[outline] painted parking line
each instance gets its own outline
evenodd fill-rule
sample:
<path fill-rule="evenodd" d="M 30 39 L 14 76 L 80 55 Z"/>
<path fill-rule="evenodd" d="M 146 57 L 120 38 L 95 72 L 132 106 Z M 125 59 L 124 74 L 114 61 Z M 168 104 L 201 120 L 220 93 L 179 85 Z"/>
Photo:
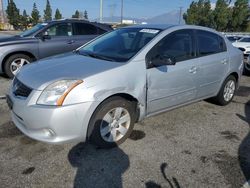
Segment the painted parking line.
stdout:
<path fill-rule="evenodd" d="M 0 100 L 2 100 L 6 99 L 6 96 L 0 96 Z"/>

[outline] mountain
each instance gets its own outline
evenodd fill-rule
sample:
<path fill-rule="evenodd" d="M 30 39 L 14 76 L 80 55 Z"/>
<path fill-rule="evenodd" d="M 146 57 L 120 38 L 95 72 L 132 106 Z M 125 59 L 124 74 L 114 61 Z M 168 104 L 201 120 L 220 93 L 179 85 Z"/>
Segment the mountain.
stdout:
<path fill-rule="evenodd" d="M 145 22 L 152 24 L 179 24 L 179 19 L 180 15 L 179 11 L 173 11 L 157 16 L 147 19 L 147 21 Z M 185 23 L 181 14 L 181 24 L 184 24 Z"/>
<path fill-rule="evenodd" d="M 143 22 L 145 22 L 149 24 L 178 24 L 179 22 L 179 11 L 173 11 L 153 17 L 145 19 L 143 18 L 128 17 L 124 17 L 124 20 L 133 20 L 137 23 L 139 24 Z M 116 16 L 112 17 L 104 17 L 103 20 L 105 22 L 120 22 L 120 17 Z M 183 24 L 185 23 L 181 14 L 181 24 Z M 93 20 L 95 21 L 99 21 L 99 17 L 98 19 Z"/>

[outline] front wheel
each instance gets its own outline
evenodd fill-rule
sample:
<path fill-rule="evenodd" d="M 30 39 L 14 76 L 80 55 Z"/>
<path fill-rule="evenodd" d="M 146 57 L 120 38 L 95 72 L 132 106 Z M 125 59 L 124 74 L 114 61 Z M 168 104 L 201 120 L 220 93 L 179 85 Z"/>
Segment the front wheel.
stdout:
<path fill-rule="evenodd" d="M 214 99 L 215 99 L 215 103 L 216 102 L 220 105 L 224 106 L 228 104 L 232 101 L 236 91 L 237 86 L 236 79 L 234 76 L 230 75 L 224 82 L 222 85 L 222 86 L 218 94 Z"/>
<path fill-rule="evenodd" d="M 29 56 L 22 54 L 17 54 L 10 56 L 6 61 L 4 65 L 4 69 L 5 73 L 9 78 L 13 78 L 20 70 L 23 66 L 32 62 L 32 60 Z"/>
<path fill-rule="evenodd" d="M 135 104 L 120 97 L 113 97 L 103 102 L 96 110 L 91 119 L 90 123 L 89 128 L 94 127 L 90 137 L 90 141 L 96 145 L 102 148 L 111 148 L 117 146 L 125 141 L 130 135 L 133 129 L 135 121 L 136 109 Z"/>

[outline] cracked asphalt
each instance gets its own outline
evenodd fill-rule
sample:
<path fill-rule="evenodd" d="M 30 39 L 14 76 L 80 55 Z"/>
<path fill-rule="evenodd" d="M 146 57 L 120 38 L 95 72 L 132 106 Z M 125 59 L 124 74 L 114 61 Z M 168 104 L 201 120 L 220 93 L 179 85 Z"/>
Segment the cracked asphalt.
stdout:
<path fill-rule="evenodd" d="M 73 143 L 61 145 L 50 145 L 32 140 L 21 133 L 11 122 L 8 108 L 4 99 L 0 99 L 0 187 L 84 187 L 117 187 L 132 188 L 136 187 L 157 188 L 163 187 L 170 188 L 180 188 L 189 187 L 193 188 L 208 187 L 215 188 L 224 187 L 241 188 L 245 182 L 250 179 L 250 135 L 249 131 L 250 121 L 250 77 L 243 76 L 240 88 L 232 103 L 225 107 L 218 106 L 207 101 L 203 101 L 152 117 L 136 124 L 135 129 L 129 139 L 119 147 L 111 150 L 104 150 L 86 143 Z M 0 75 L 0 96 L 6 94 L 10 81 Z"/>

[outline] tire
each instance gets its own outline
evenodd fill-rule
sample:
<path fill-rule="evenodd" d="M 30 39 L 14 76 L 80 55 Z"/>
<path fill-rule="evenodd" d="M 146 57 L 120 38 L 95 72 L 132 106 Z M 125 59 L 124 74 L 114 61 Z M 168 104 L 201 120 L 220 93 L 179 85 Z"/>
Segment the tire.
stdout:
<path fill-rule="evenodd" d="M 243 74 L 249 76 L 250 76 L 250 63 L 244 63 L 244 69 Z"/>
<path fill-rule="evenodd" d="M 222 86 L 218 94 L 215 98 L 213 98 L 216 103 L 222 106 L 228 105 L 233 99 L 236 91 L 237 85 L 236 78 L 233 76 L 231 75 L 228 77 L 227 78 L 222 85 Z M 228 95 L 224 94 L 227 92 Z M 227 91 L 225 90 L 228 89 Z M 234 85 L 231 85 L 232 84 Z"/>
<path fill-rule="evenodd" d="M 32 58 L 26 55 L 22 54 L 16 54 L 12 55 L 5 61 L 4 66 L 4 71 L 6 75 L 10 78 L 13 78 L 22 67 L 23 66 L 26 64 L 28 64 L 32 62 Z M 14 69 L 16 66 L 16 70 Z"/>
<path fill-rule="evenodd" d="M 91 131 L 90 142 L 102 148 L 110 148 L 115 147 L 123 143 L 130 135 L 133 129 L 135 121 L 136 115 L 136 107 L 135 103 L 126 100 L 120 97 L 113 97 L 106 100 L 98 106 L 96 110 L 92 116 L 89 125 L 89 131 Z M 121 120 L 129 120 L 125 122 Z"/>

